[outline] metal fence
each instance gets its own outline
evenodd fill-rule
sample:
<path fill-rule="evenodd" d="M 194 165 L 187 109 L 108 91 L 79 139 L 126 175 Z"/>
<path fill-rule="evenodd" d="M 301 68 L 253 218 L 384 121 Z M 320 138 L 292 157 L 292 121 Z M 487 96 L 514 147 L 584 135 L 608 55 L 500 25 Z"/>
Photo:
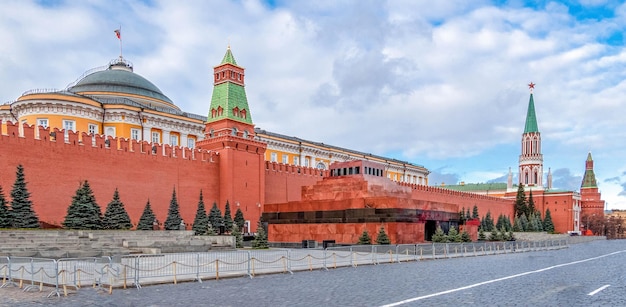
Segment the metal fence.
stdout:
<path fill-rule="evenodd" d="M 366 265 L 459 257 L 469 257 L 567 248 L 567 239 L 533 242 L 520 242 L 443 243 L 400 245 L 365 245 L 330 247 L 325 249 L 288 249 L 246 250 L 192 253 L 183 253 L 144 255 L 130 255 L 106 257 L 51 259 L 23 257 L 0 257 L 0 274 L 2 274 L 2 284 L 0 288 L 14 286 L 27 291 L 35 290 L 42 291 L 44 286 L 54 288 L 48 296 L 68 295 L 68 288 L 77 290 L 85 286 L 98 287 L 111 293 L 114 288 L 141 287 L 145 285 L 163 283 L 177 283 L 183 281 L 194 281 L 201 282 L 207 279 L 218 279 L 224 277 L 246 276 L 253 277 L 257 274 L 280 273 L 319 269 L 329 270 L 339 267 L 356 267 Z"/>

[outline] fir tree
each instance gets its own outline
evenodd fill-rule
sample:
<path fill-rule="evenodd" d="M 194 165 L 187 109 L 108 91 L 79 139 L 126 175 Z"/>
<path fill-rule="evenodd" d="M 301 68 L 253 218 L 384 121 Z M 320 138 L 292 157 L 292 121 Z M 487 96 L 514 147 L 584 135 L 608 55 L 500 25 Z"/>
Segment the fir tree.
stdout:
<path fill-rule="evenodd" d="M 465 214 L 466 221 L 472 218 L 471 216 L 469 207 L 468 207 Z"/>
<path fill-rule="evenodd" d="M 224 214 L 223 221 L 224 226 L 227 232 L 231 232 L 229 231 L 233 229 L 232 228 L 234 223 L 231 212 L 229 201 L 227 200 L 226 202 Z"/>
<path fill-rule="evenodd" d="M 532 190 L 529 191 L 529 196 L 527 202 L 527 216 L 531 216 L 529 215 L 534 214 L 536 215 L 536 209 L 532 194 Z"/>
<path fill-rule="evenodd" d="M 472 219 L 479 219 L 479 213 L 477 205 L 474 205 L 472 212 Z"/>
<path fill-rule="evenodd" d="M 11 194 L 11 210 L 10 210 L 14 228 L 38 228 L 40 227 L 37 215 L 32 208 L 32 203 L 30 199 L 30 194 L 27 190 L 23 166 L 21 164 L 17 166 L 16 177 Z"/>
<path fill-rule="evenodd" d="M 207 233 L 208 227 L 209 221 L 208 223 L 208 218 L 203 200 L 203 195 L 201 189 L 198 203 L 196 215 L 193 224 L 192 229 L 196 235 L 203 235 Z"/>
<path fill-rule="evenodd" d="M 11 212 L 7 205 L 6 199 L 1 186 L 0 187 L 0 228 L 11 228 L 13 224 L 13 222 L 11 216 Z"/>
<path fill-rule="evenodd" d="M 501 240 L 501 236 L 495 227 L 491 230 L 491 232 L 489 237 L 489 241 L 499 241 Z"/>
<path fill-rule="evenodd" d="M 381 226 L 381 227 L 378 234 L 376 239 L 376 243 L 379 245 L 387 245 L 391 243 L 390 240 L 390 239 L 386 233 L 384 227 Z"/>
<path fill-rule="evenodd" d="M 481 228 L 480 227 L 478 234 L 478 241 L 484 241 L 486 240 L 486 236 L 484 230 Z"/>
<path fill-rule="evenodd" d="M 461 236 L 458 232 L 456 228 L 453 226 L 451 226 L 448 232 L 447 236 L 448 242 L 453 242 L 455 243 L 462 242 Z"/>
<path fill-rule="evenodd" d="M 168 214 L 164 224 L 164 230 L 179 230 L 182 219 L 179 212 L 179 205 L 177 201 L 176 192 L 174 187 L 172 197 L 168 211 Z"/>
<path fill-rule="evenodd" d="M 510 239 L 509 234 L 504 227 L 500 229 L 499 233 L 502 241 L 509 241 Z"/>
<path fill-rule="evenodd" d="M 436 230 L 431 239 L 432 242 L 435 243 L 444 243 L 448 241 L 448 239 L 446 235 L 440 226 L 439 225 L 436 229 Z"/>
<path fill-rule="evenodd" d="M 515 217 L 514 222 L 512 229 L 512 231 L 519 232 L 523 231 L 523 229 L 521 225 L 520 217 Z"/>
<path fill-rule="evenodd" d="M 515 216 L 521 216 L 522 214 L 526 214 L 527 210 L 527 204 L 523 184 L 520 183 L 518 186 L 518 190 L 517 192 L 515 204 L 514 206 Z"/>
<path fill-rule="evenodd" d="M 119 197 L 119 193 L 117 189 L 114 192 L 113 198 L 111 202 L 107 205 L 103 219 L 103 228 L 106 229 L 127 230 L 133 227 L 129 215 L 125 209 L 124 204 L 120 201 Z"/>
<path fill-rule="evenodd" d="M 231 230 L 231 234 L 235 239 L 235 247 L 238 248 L 242 248 L 243 246 L 243 236 L 238 226 L 234 224 Z"/>
<path fill-rule="evenodd" d="M 535 215 L 535 224 L 537 224 L 537 231 L 543 231 L 543 222 L 541 221 L 541 217 L 539 212 L 536 212 Z"/>
<path fill-rule="evenodd" d="M 461 234 L 461 241 L 464 242 L 472 242 L 472 240 L 470 235 L 465 229 Z"/>
<path fill-rule="evenodd" d="M 207 223 L 207 230 L 206 235 L 209 236 L 213 236 L 217 235 L 216 231 L 215 230 L 210 223 Z"/>
<path fill-rule="evenodd" d="M 76 192 L 71 204 L 67 210 L 67 214 L 62 225 L 66 228 L 71 229 L 97 230 L 102 229 L 102 215 L 100 207 L 96 202 L 94 194 L 90 187 L 89 183 L 85 180 Z"/>
<path fill-rule="evenodd" d="M 237 210 L 234 219 L 234 224 L 237 225 L 241 232 L 245 224 L 245 219 L 243 215 L 243 213 L 240 208 L 237 208 Z"/>
<path fill-rule="evenodd" d="M 509 216 L 504 216 L 504 224 L 506 231 L 511 231 L 513 227 Z"/>
<path fill-rule="evenodd" d="M 498 219 L 495 226 L 497 230 L 498 229 L 505 227 L 504 215 L 502 214 L 501 213 L 498 217 Z"/>
<path fill-rule="evenodd" d="M 550 233 L 554 233 L 555 229 L 554 230 L 554 225 L 551 217 L 551 213 L 549 209 L 546 209 L 545 216 L 543 223 L 543 228 L 546 232 Z"/>
<path fill-rule="evenodd" d="M 537 232 L 538 230 L 537 219 L 535 218 L 535 214 L 533 213 L 534 214 L 530 214 L 528 218 L 528 226 L 527 231 L 532 232 Z"/>
<path fill-rule="evenodd" d="M 224 225 L 223 220 L 223 218 L 220 210 L 218 207 L 216 202 L 214 202 L 209 214 L 208 218 L 211 225 L 213 229 L 217 232 L 219 232 L 220 228 L 220 227 Z"/>
<path fill-rule="evenodd" d="M 261 220 L 259 220 L 257 226 L 257 232 L 254 238 L 252 243 L 252 247 L 256 249 L 265 249 L 269 247 L 268 242 L 268 238 L 267 233 Z"/>
<path fill-rule="evenodd" d="M 153 223 L 155 222 L 156 218 L 150 204 L 150 201 L 148 200 L 146 205 L 145 206 L 142 214 L 140 218 L 136 229 L 139 230 L 153 230 Z"/>
<path fill-rule="evenodd" d="M 357 244 L 362 245 L 370 245 L 371 243 L 371 238 L 368 233 L 367 230 L 364 230 L 360 237 L 359 236 Z"/>
<path fill-rule="evenodd" d="M 493 219 L 489 210 L 483 220 L 482 225 L 483 223 L 482 227 L 483 227 L 485 231 L 490 231 L 494 229 L 495 228 Z"/>
<path fill-rule="evenodd" d="M 529 231 L 529 221 L 525 214 L 526 213 L 521 213 L 523 214 L 519 217 L 520 221 L 521 231 L 524 232 Z"/>

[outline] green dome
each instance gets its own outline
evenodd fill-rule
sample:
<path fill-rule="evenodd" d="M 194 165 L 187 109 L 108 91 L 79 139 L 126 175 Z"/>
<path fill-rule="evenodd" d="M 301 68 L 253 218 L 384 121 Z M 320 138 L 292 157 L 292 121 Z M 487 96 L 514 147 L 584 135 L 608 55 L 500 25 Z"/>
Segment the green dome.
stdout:
<path fill-rule="evenodd" d="M 122 59 L 111 63 L 107 69 L 95 72 L 87 75 L 81 79 L 74 85 L 68 88 L 68 91 L 75 93 L 96 92 L 103 92 L 129 94 L 137 95 L 157 99 L 173 105 L 173 102 L 166 96 L 152 83 L 143 77 L 137 74 L 132 71 L 132 66 Z"/>

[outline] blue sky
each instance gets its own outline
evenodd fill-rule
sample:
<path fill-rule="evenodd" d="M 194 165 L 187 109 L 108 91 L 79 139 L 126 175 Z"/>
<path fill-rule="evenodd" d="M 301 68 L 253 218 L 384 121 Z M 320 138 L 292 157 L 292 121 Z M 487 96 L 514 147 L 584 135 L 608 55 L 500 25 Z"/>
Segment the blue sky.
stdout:
<path fill-rule="evenodd" d="M 618 1 L 349 1 L 120 1 L 100 0 L 78 1 L 3 1 L 0 21 L 0 101 L 11 101 L 27 90 L 37 88 L 64 88 L 86 71 L 106 64 L 119 55 L 119 44 L 113 33 L 121 24 L 124 57 L 134 63 L 135 71 L 155 84 L 184 111 L 207 115 L 212 88 L 211 68 L 220 62 L 229 42 L 238 63 L 246 68 L 246 89 L 255 125 L 270 131 L 401 159 L 430 168 L 432 184 L 502 180 L 510 168 L 516 173 L 529 94 L 527 83 L 536 82 L 534 96 L 539 128 L 542 134 L 545 171 L 552 169 L 555 187 L 578 191 L 588 151 L 592 151 L 600 189 L 610 208 L 626 209 L 626 99 L 626 53 L 623 34 L 626 27 L 626 6 Z"/>

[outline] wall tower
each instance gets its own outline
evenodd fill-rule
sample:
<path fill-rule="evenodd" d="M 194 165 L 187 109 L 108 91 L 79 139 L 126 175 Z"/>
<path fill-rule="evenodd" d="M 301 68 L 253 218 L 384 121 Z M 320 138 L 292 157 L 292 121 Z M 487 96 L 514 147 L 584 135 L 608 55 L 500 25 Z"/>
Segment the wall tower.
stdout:
<path fill-rule="evenodd" d="M 264 155 L 266 148 L 266 144 L 255 140 L 254 125 L 252 121 L 244 86 L 244 68 L 237 65 L 229 45 L 221 63 L 214 67 L 213 77 L 214 85 L 210 107 L 205 130 L 205 139 L 197 144 L 199 148 L 216 151 L 219 157 L 219 172 L 220 176 L 218 204 L 222 210 L 228 200 L 234 213 L 238 208 L 242 210 L 247 221 L 251 221 L 250 226 L 247 230 L 254 232 L 263 208 L 265 196 Z"/>
<path fill-rule="evenodd" d="M 603 216 L 605 203 L 601 198 L 601 194 L 599 191 L 596 180 L 594 170 L 594 164 L 591 153 L 589 151 L 585 164 L 585 173 L 581 185 L 580 191 L 582 203 L 582 217 L 595 215 Z"/>
<path fill-rule="evenodd" d="M 538 127 L 534 104 L 533 91 L 535 84 L 531 82 L 528 86 L 530 90 L 530 96 L 527 113 L 524 132 L 522 136 L 521 153 L 519 160 L 519 183 L 523 184 L 533 190 L 543 190 L 543 156 L 541 152 L 541 136 Z"/>

